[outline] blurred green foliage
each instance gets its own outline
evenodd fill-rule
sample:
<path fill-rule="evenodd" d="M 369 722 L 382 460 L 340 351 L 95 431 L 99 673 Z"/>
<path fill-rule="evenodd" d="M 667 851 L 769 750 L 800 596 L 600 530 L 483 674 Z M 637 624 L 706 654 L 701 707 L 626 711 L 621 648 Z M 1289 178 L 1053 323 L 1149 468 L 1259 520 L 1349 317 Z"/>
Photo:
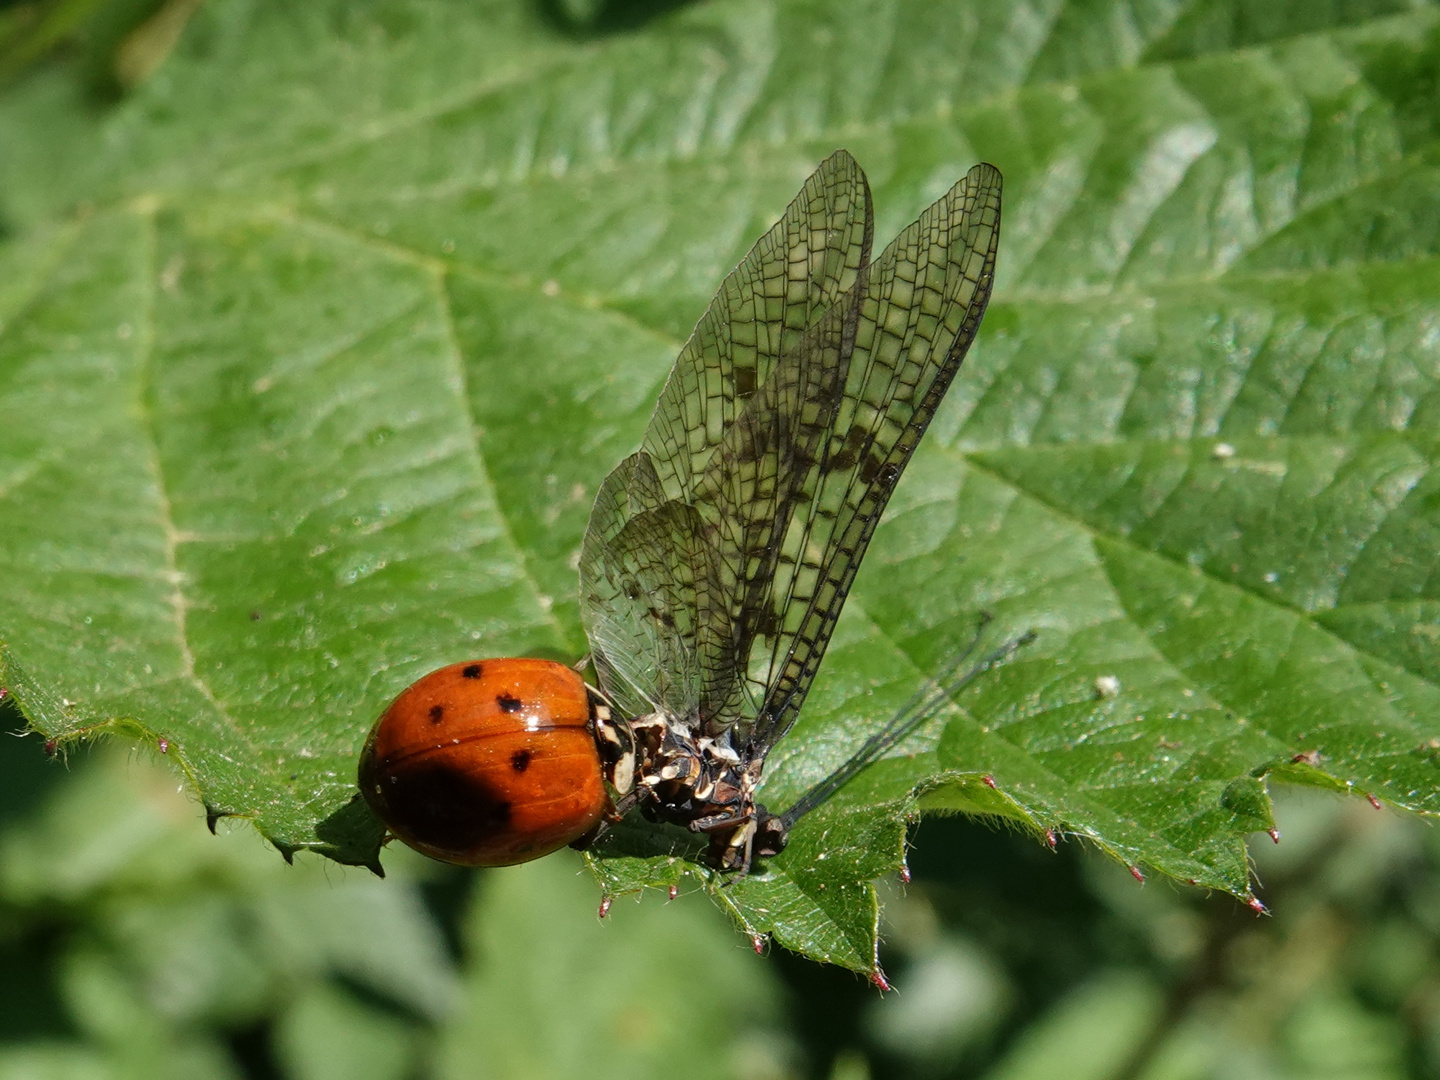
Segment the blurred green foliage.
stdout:
<path fill-rule="evenodd" d="M 24 75 L 30 69 L 58 53 L 68 55 L 78 75 L 97 98 L 109 98 L 140 86 L 167 57 L 201 0 L 10 0 L 0 5 L 0 86 Z"/>

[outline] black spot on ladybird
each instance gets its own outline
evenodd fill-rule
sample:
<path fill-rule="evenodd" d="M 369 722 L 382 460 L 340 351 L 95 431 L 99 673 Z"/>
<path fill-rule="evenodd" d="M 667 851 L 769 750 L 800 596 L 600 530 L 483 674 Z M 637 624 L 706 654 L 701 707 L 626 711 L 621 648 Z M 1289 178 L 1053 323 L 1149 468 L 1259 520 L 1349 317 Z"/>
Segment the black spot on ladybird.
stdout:
<path fill-rule="evenodd" d="M 432 723 L 438 724 L 443 720 L 445 709 L 444 705 L 436 704 L 431 707 L 428 714 Z"/>
<path fill-rule="evenodd" d="M 513 713 L 517 712 L 521 709 L 523 704 L 521 700 L 510 696 L 506 694 L 502 694 L 497 697 L 497 703 L 502 711 L 508 713 Z"/>
<path fill-rule="evenodd" d="M 518 773 L 522 773 L 527 770 L 532 758 L 532 751 L 527 749 L 519 750 L 512 754 L 511 759 L 511 767 Z"/>
<path fill-rule="evenodd" d="M 466 665 L 462 670 L 462 676 L 467 679 L 480 679 L 482 671 L 482 666 L 477 663 Z"/>

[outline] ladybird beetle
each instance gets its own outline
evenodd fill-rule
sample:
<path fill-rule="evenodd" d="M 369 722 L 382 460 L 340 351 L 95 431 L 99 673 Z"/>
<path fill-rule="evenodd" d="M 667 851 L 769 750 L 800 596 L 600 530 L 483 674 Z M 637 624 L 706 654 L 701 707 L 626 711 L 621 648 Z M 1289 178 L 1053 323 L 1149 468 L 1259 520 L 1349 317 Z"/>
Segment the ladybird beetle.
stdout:
<path fill-rule="evenodd" d="M 611 803 L 604 780 L 595 724 L 607 713 L 575 670 L 560 663 L 535 659 L 495 659 L 456 663 L 431 672 L 403 691 L 375 724 L 362 750 L 358 784 L 369 805 L 394 835 L 419 851 L 448 862 L 478 866 L 500 866 L 530 860 L 578 840 L 594 830 Z"/>

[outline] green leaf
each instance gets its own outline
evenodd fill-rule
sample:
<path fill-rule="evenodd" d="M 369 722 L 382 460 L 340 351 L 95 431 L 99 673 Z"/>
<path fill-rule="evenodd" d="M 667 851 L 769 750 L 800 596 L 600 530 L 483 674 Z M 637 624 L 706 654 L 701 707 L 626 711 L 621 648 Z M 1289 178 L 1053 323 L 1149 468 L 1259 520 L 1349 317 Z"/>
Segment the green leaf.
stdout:
<path fill-rule="evenodd" d="M 1252 898 L 1243 837 L 1270 824 L 1266 784 L 1272 777 L 1359 792 L 1424 813 L 1440 813 L 1440 344 L 1440 149 L 1434 100 L 1440 16 L 1392 4 L 1254 6 L 1007 5 L 716 0 L 617 35 L 562 35 L 512 5 L 403 1 L 357 6 L 209 3 L 150 82 L 114 110 L 96 114 L 66 69 L 42 71 L 0 100 L 0 404 L 7 434 L 0 442 L 0 675 L 37 731 L 60 744 L 110 731 L 163 746 L 212 814 L 248 816 L 275 845 L 377 867 L 381 830 L 354 794 L 355 757 L 371 720 L 425 670 L 472 655 L 581 655 L 573 566 L 591 495 L 607 470 L 634 447 L 670 362 L 720 280 L 824 154 L 844 143 L 871 174 L 882 243 L 982 157 L 1007 176 L 999 284 L 979 340 L 880 529 L 804 718 L 770 759 L 762 798 L 780 808 L 839 763 L 994 613 L 987 642 L 1038 630 L 1038 641 L 958 694 L 952 709 L 798 826 L 790 849 L 756 877 L 722 888 L 691 861 L 689 838 L 635 824 L 590 860 L 610 893 L 702 883 L 741 927 L 813 956 L 874 972 L 877 902 L 869 881 L 902 866 L 905 823 L 924 810 L 977 813 L 1093 843 L 1130 864 Z"/>
<path fill-rule="evenodd" d="M 1099 1080 L 1119 1073 L 1155 1018 L 1154 989 L 1134 974 L 1110 973 L 1070 994 L 1061 1004 L 1031 1028 L 995 1069 L 987 1073 L 987 1080 L 1039 1080 L 1062 1073 L 1083 1080 Z"/>
<path fill-rule="evenodd" d="M 401 1080 L 411 1073 L 418 1035 L 409 1025 L 378 1010 L 361 1004 L 352 994 L 332 985 L 318 984 L 300 997 L 282 1017 L 277 1031 L 278 1053 L 289 1067 L 289 1073 L 301 1080 L 340 1080 L 360 1076 L 382 1080 Z"/>
<path fill-rule="evenodd" d="M 683 1060 L 685 1075 L 702 1079 L 781 1072 L 774 1021 L 780 1010 L 769 968 L 735 945 L 723 924 L 702 907 L 652 896 L 619 901 L 602 926 L 594 917 L 594 891 L 573 854 L 567 852 L 521 867 L 486 874 L 464 929 L 468 953 L 475 958 L 468 972 L 465 1003 L 448 1022 L 439 1041 L 436 1075 L 443 1078 L 474 1077 L 477 1062 L 484 1062 L 487 1077 L 660 1078 L 674 1076 L 677 1062 Z M 657 992 L 656 967 L 673 957 L 685 973 L 663 992 Z"/>

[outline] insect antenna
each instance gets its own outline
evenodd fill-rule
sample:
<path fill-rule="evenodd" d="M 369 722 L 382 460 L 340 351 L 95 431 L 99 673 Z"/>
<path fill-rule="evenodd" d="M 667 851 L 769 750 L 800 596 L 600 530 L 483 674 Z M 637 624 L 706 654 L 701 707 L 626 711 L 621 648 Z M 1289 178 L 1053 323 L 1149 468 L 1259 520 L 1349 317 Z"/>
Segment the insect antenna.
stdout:
<path fill-rule="evenodd" d="M 820 805 L 935 714 L 950 699 L 984 673 L 1006 662 L 1018 651 L 1035 640 L 1035 631 L 1029 631 L 994 650 L 957 675 L 970 659 L 991 617 L 987 615 L 981 619 L 974 638 L 935 676 L 926 682 L 881 730 L 875 733 L 842 765 L 812 787 L 779 817 L 787 831 L 803 816 Z"/>

